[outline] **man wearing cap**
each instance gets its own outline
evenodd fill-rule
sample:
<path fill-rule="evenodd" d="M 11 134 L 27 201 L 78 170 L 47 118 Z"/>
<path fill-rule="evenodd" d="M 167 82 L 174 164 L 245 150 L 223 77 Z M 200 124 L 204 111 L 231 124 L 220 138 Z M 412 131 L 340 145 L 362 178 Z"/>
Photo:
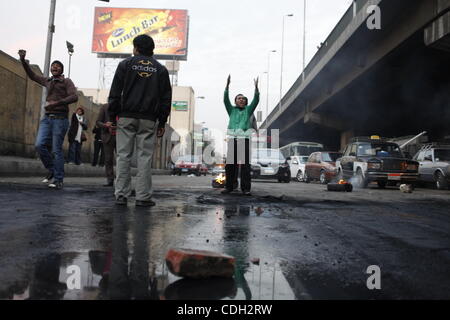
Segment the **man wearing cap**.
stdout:
<path fill-rule="evenodd" d="M 62 147 L 69 125 L 68 117 L 69 105 L 78 101 L 77 92 L 75 87 L 72 81 L 63 75 L 64 67 L 60 61 L 56 61 L 52 62 L 50 71 L 53 76 L 48 78 L 37 75 L 32 71 L 26 59 L 26 50 L 19 50 L 20 60 L 28 76 L 34 81 L 47 88 L 47 93 L 45 109 L 45 115 L 40 122 L 39 129 L 35 145 L 37 151 L 43 164 L 48 171 L 48 176 L 42 181 L 49 184 L 49 188 L 59 189 L 63 189 L 64 169 L 64 157 Z M 48 146 L 51 146 L 53 155 L 48 151 Z"/>

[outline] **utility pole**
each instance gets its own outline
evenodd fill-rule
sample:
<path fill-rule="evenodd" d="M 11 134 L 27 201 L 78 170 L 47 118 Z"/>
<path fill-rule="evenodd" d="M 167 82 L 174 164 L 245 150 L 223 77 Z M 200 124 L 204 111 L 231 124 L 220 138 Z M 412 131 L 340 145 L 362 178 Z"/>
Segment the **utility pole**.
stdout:
<path fill-rule="evenodd" d="M 268 108 L 269 104 L 269 89 L 270 71 L 270 55 L 271 53 L 275 53 L 278 51 L 274 50 L 272 50 L 268 52 L 268 56 L 267 81 L 267 86 L 266 103 L 266 119 L 268 118 L 269 114 Z"/>
<path fill-rule="evenodd" d="M 49 72 L 51 55 L 52 47 L 53 33 L 55 32 L 55 28 L 54 24 L 55 16 L 56 0 L 51 0 L 48 29 L 46 49 L 45 57 L 44 70 L 44 77 L 49 77 Z M 46 87 L 43 87 L 41 102 L 41 120 L 45 114 L 45 110 L 47 91 Z"/>
<path fill-rule="evenodd" d="M 306 0 L 304 0 L 304 9 L 303 28 L 303 59 L 302 74 L 302 78 L 303 82 L 305 80 L 305 76 L 304 71 L 305 73 L 305 67 L 306 43 Z"/>
<path fill-rule="evenodd" d="M 294 15 L 292 14 L 288 14 L 283 16 L 282 36 L 281 57 L 281 66 L 280 85 L 280 96 L 279 111 L 281 111 L 282 107 L 282 92 L 283 74 L 283 66 L 284 48 L 284 38 L 285 22 L 285 18 L 287 17 L 291 17 Z"/>

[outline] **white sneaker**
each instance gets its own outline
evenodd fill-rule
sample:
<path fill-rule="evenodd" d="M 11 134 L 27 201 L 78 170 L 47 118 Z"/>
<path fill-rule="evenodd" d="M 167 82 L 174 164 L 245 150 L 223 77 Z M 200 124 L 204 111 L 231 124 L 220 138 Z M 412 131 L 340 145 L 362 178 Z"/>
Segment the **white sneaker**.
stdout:
<path fill-rule="evenodd" d="M 60 190 L 63 189 L 63 182 L 59 181 L 55 181 L 51 183 L 48 186 L 49 188 L 56 189 Z"/>
<path fill-rule="evenodd" d="M 50 182 L 54 175 L 52 175 L 54 174 L 49 172 L 47 176 L 42 180 L 42 183 L 47 184 Z"/>

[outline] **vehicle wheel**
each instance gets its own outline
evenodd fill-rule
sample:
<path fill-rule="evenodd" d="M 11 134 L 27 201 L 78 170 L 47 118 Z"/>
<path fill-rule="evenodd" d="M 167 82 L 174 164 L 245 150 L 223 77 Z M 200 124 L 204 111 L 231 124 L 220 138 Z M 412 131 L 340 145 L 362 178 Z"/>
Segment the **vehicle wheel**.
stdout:
<path fill-rule="evenodd" d="M 361 188 L 366 188 L 368 184 L 368 182 L 364 177 L 362 172 L 361 169 L 358 169 L 356 175 L 357 186 Z"/>
<path fill-rule="evenodd" d="M 207 172 L 204 172 L 204 176 L 207 176 Z"/>
<path fill-rule="evenodd" d="M 437 172 L 435 175 L 436 188 L 439 190 L 444 190 L 448 188 L 448 185 L 444 175 L 440 172 Z"/>
<path fill-rule="evenodd" d="M 195 175 L 199 177 L 200 175 L 201 177 L 201 172 L 199 171 L 197 171 Z"/>
<path fill-rule="evenodd" d="M 308 175 L 307 176 L 307 172 L 305 170 L 304 177 L 304 182 L 306 183 L 310 183 L 311 181 Z"/>
<path fill-rule="evenodd" d="M 327 182 L 328 182 L 326 177 L 325 172 L 323 169 L 320 173 L 320 175 L 319 179 L 321 184 L 327 184 Z"/>
<path fill-rule="evenodd" d="M 179 176 L 183 175 L 180 173 L 182 172 L 178 173 L 178 177 Z"/>
<path fill-rule="evenodd" d="M 290 183 L 290 179 L 291 180 L 289 177 L 285 179 L 285 183 Z"/>
<path fill-rule="evenodd" d="M 387 182 L 385 181 L 378 181 L 377 183 L 380 189 L 385 189 L 387 184 Z"/>
<path fill-rule="evenodd" d="M 304 176 L 302 171 L 300 170 L 297 172 L 296 179 L 298 182 L 302 182 L 304 180 Z"/>

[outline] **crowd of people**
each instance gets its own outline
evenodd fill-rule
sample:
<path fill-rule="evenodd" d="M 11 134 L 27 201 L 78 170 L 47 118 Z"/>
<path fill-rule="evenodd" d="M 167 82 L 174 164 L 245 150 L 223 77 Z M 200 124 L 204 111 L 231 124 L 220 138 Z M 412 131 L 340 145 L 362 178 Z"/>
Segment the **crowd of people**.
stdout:
<path fill-rule="evenodd" d="M 133 39 L 134 50 L 132 56 L 120 62 L 115 73 L 107 104 L 102 105 L 93 129 L 94 139 L 94 152 L 92 166 L 104 165 L 107 181 L 106 186 L 115 186 L 116 205 L 127 205 L 128 198 L 134 193 L 136 198 L 136 206 L 154 206 L 151 168 L 156 139 L 164 136 L 166 123 L 171 111 L 172 90 L 168 70 L 153 57 L 155 46 L 154 40 L 149 35 L 139 35 Z M 64 67 L 60 61 L 54 61 L 51 65 L 51 77 L 44 77 L 35 74 L 25 59 L 27 51 L 19 50 L 20 59 L 27 74 L 32 80 L 47 88 L 45 116 L 41 119 L 35 146 L 40 158 L 48 173 L 44 181 L 50 188 L 63 189 L 64 171 L 64 162 L 81 165 L 82 144 L 87 141 L 85 132 L 89 129 L 83 107 L 78 107 L 72 115 L 69 125 L 69 105 L 78 101 L 76 89 L 72 81 L 63 75 Z M 225 107 L 230 117 L 228 131 L 229 143 L 226 170 L 227 184 L 223 194 L 231 193 L 234 189 L 239 165 L 241 174 L 241 190 L 246 195 L 250 195 L 251 184 L 250 169 L 249 131 L 252 127 L 254 120 L 253 113 L 259 101 L 258 79 L 255 80 L 255 92 L 253 101 L 248 106 L 248 99 L 241 94 L 235 97 L 235 107 L 231 103 L 228 96 L 231 77 L 228 77 L 224 98 Z M 138 173 L 136 177 L 135 190 L 131 187 L 131 159 L 136 156 Z M 63 154 L 63 145 L 66 134 L 69 142 L 69 150 L 67 160 Z M 114 162 L 115 158 L 117 166 L 114 174 Z M 242 148 L 246 152 L 238 152 Z"/>

